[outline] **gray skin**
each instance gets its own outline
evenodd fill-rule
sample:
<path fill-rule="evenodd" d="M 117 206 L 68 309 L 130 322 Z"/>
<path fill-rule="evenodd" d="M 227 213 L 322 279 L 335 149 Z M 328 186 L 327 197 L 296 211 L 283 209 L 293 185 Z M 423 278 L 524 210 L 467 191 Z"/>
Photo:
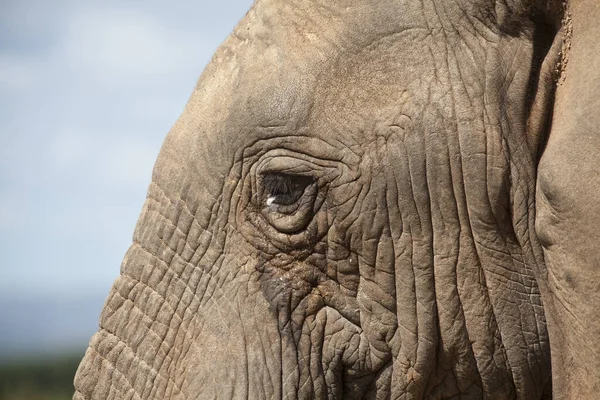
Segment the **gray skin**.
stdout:
<path fill-rule="evenodd" d="M 535 225 L 536 169 L 553 97 L 552 73 L 561 46 L 559 6 L 529 1 L 449 0 L 258 0 L 207 66 L 185 110 L 164 142 L 132 244 L 103 310 L 99 332 L 95 334 L 75 378 L 75 399 L 344 398 L 445 399 L 538 399 L 550 393 L 550 348 L 565 314 L 552 315 L 549 338 L 541 298 L 554 299 Z M 568 376 L 554 381 L 555 398 L 569 398 Z M 551 140 L 541 161 L 554 158 Z M 542 214 L 537 221 L 540 232 L 547 225 Z"/>

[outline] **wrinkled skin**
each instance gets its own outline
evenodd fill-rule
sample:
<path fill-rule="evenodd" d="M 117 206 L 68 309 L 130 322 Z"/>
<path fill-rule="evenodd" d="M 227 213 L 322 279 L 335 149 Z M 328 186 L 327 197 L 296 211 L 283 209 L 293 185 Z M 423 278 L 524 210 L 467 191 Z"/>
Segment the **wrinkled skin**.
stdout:
<path fill-rule="evenodd" d="M 93 338 L 75 379 L 76 398 L 113 399 L 136 398 L 270 398 L 537 399 L 550 392 L 550 347 L 541 295 L 551 298 L 546 269 L 535 231 L 536 167 L 552 98 L 551 60 L 556 59 L 556 16 L 521 2 L 415 0 L 341 1 L 259 0 L 216 54 L 162 148 L 134 238 L 102 313 L 100 330 Z M 542 159 L 553 158 L 551 140 Z M 560 393 L 570 393 L 558 381 Z"/>

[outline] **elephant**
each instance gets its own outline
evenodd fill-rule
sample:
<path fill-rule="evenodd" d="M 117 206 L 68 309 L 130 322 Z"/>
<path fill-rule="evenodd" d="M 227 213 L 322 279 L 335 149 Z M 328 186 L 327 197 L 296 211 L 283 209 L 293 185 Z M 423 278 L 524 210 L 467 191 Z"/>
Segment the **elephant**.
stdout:
<path fill-rule="evenodd" d="M 594 112 L 600 72 L 589 67 L 600 60 L 595 23 L 600 7 L 589 0 L 443 0 L 257 0 L 203 72 L 186 107 L 164 141 L 130 247 L 101 313 L 99 331 L 93 336 L 76 374 L 74 399 L 363 399 L 591 399 L 600 388 L 600 296 L 597 266 L 599 164 L 594 157 L 600 143 L 592 134 L 600 119 Z"/>

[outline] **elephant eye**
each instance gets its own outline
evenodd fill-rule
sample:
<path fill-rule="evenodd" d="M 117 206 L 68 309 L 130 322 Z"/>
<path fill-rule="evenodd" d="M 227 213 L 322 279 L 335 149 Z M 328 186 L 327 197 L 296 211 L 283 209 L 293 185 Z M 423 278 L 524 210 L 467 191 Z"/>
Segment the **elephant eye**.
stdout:
<path fill-rule="evenodd" d="M 312 218 L 314 204 L 317 191 L 317 186 L 315 180 L 311 177 L 299 175 L 293 175 L 281 173 L 267 173 L 261 176 L 260 183 L 260 193 L 259 197 L 261 204 L 262 213 L 269 223 L 281 232 L 288 233 L 295 233 L 305 228 L 309 223 Z"/>
<path fill-rule="evenodd" d="M 263 177 L 263 183 L 266 196 L 265 204 L 268 206 L 291 206 L 300 200 L 305 190 L 312 182 L 311 178 L 300 176 L 277 174 L 269 174 Z"/>

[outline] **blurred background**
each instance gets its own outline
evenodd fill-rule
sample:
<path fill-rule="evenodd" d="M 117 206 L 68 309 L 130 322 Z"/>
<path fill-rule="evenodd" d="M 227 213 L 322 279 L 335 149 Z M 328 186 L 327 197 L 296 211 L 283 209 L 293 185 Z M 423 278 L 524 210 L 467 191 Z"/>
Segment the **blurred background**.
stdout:
<path fill-rule="evenodd" d="M 113 280 L 118 276 L 121 260 L 130 244 L 134 227 L 144 201 L 154 162 L 164 138 L 186 103 L 198 77 L 216 49 L 252 5 L 252 0 L 199 1 L 135 0 L 0 0 L 0 383 L 0 399 L 66 399 L 71 397 L 73 376 L 90 338 L 97 329 L 100 312 Z"/>

